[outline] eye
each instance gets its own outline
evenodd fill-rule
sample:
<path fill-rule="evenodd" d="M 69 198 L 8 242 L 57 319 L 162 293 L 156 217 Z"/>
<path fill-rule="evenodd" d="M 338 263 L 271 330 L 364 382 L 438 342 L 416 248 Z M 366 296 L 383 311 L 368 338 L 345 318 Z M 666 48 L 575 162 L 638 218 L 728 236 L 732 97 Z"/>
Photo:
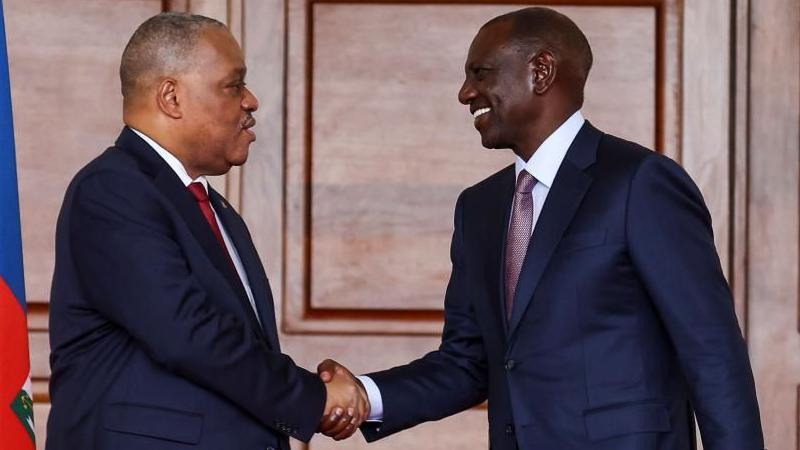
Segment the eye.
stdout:
<path fill-rule="evenodd" d="M 488 74 L 491 70 L 490 68 L 486 67 L 475 67 L 471 69 L 471 71 L 474 77 L 479 81 L 484 79 Z"/>

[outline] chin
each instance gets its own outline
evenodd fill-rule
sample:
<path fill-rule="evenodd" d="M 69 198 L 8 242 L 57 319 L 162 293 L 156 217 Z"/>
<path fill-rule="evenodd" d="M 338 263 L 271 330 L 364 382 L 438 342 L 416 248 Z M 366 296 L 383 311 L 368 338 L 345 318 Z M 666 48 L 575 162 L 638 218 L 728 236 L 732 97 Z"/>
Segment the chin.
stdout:
<path fill-rule="evenodd" d="M 231 167 L 232 166 L 228 165 L 224 167 L 216 167 L 212 169 L 207 170 L 205 174 L 205 175 L 210 176 L 220 176 L 224 175 L 228 173 Z"/>
<path fill-rule="evenodd" d="M 246 153 L 243 157 L 239 157 L 228 161 L 228 162 L 231 167 L 236 166 L 240 166 L 246 163 L 248 156 Z"/>
<path fill-rule="evenodd" d="M 496 131 L 492 133 L 493 129 L 486 129 L 482 132 L 480 132 L 482 146 L 488 149 L 501 149 L 508 148 L 501 136 Z"/>
<path fill-rule="evenodd" d="M 230 155 L 227 162 L 232 166 L 240 166 L 244 164 L 247 160 L 249 155 L 249 145 L 241 149 Z"/>
<path fill-rule="evenodd" d="M 501 137 L 496 135 L 492 135 L 487 133 L 481 133 L 481 144 L 486 148 L 500 150 L 504 150 L 510 148 L 512 148 L 510 143 Z"/>
<path fill-rule="evenodd" d="M 488 149 L 497 149 L 508 148 L 508 147 L 501 144 L 497 140 L 482 136 L 481 143 L 482 141 L 482 146 Z"/>

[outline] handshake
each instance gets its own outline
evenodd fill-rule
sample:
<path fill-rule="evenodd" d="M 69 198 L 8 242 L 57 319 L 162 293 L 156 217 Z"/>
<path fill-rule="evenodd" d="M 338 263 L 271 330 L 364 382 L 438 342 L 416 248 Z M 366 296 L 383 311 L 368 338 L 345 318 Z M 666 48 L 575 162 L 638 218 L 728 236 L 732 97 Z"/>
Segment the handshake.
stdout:
<path fill-rule="evenodd" d="M 357 378 L 345 367 L 330 359 L 326 359 L 318 365 L 317 370 L 319 376 L 325 384 L 327 395 L 324 412 L 319 425 L 318 431 L 338 441 L 352 436 L 362 423 L 369 418 L 371 408 L 367 393 L 361 381 Z"/>

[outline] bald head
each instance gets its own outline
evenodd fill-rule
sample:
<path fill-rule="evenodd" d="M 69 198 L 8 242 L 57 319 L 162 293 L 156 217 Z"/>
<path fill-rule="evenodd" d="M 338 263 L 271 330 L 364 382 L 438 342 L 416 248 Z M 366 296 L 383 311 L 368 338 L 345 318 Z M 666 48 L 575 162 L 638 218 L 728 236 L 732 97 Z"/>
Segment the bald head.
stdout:
<path fill-rule="evenodd" d="M 139 26 L 128 43 L 123 53 L 120 66 L 120 74 L 122 94 L 126 102 L 133 100 L 142 89 L 160 77 L 183 72 L 192 64 L 191 55 L 203 31 L 209 28 L 219 28 L 226 29 L 225 25 L 216 20 L 203 16 L 177 12 L 166 12 L 152 17 Z"/>
<path fill-rule="evenodd" d="M 562 69 L 567 69 L 566 75 L 571 76 L 582 91 L 592 65 L 593 59 L 591 48 L 585 35 L 569 17 L 551 9 L 540 7 L 530 7 L 515 11 L 496 17 L 485 24 L 483 28 L 502 23 L 510 24 L 509 40 L 519 51 L 530 55 L 543 50 L 548 50 L 553 53 Z"/>

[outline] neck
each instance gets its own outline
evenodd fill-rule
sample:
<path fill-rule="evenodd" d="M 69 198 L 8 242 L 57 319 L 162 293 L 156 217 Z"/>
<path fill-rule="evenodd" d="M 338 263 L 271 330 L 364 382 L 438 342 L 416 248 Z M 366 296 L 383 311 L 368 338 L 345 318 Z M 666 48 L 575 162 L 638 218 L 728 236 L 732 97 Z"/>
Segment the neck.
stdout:
<path fill-rule="evenodd" d="M 531 124 L 527 134 L 516 147 L 512 147 L 513 152 L 522 159 L 527 162 L 539 148 L 549 136 L 553 134 L 566 120 L 579 110 L 579 106 L 574 107 L 564 108 L 549 110 L 550 114 L 545 114 L 536 122 Z"/>
<path fill-rule="evenodd" d="M 129 114 L 126 112 L 123 116 L 124 123 L 129 127 L 137 130 L 144 134 L 159 144 L 163 149 L 167 151 L 178 159 L 186 170 L 190 178 L 195 179 L 202 175 L 193 170 L 191 162 L 188 158 L 180 139 L 180 134 L 176 130 L 168 131 L 159 121 L 148 120 L 148 117 L 134 114 Z"/>

